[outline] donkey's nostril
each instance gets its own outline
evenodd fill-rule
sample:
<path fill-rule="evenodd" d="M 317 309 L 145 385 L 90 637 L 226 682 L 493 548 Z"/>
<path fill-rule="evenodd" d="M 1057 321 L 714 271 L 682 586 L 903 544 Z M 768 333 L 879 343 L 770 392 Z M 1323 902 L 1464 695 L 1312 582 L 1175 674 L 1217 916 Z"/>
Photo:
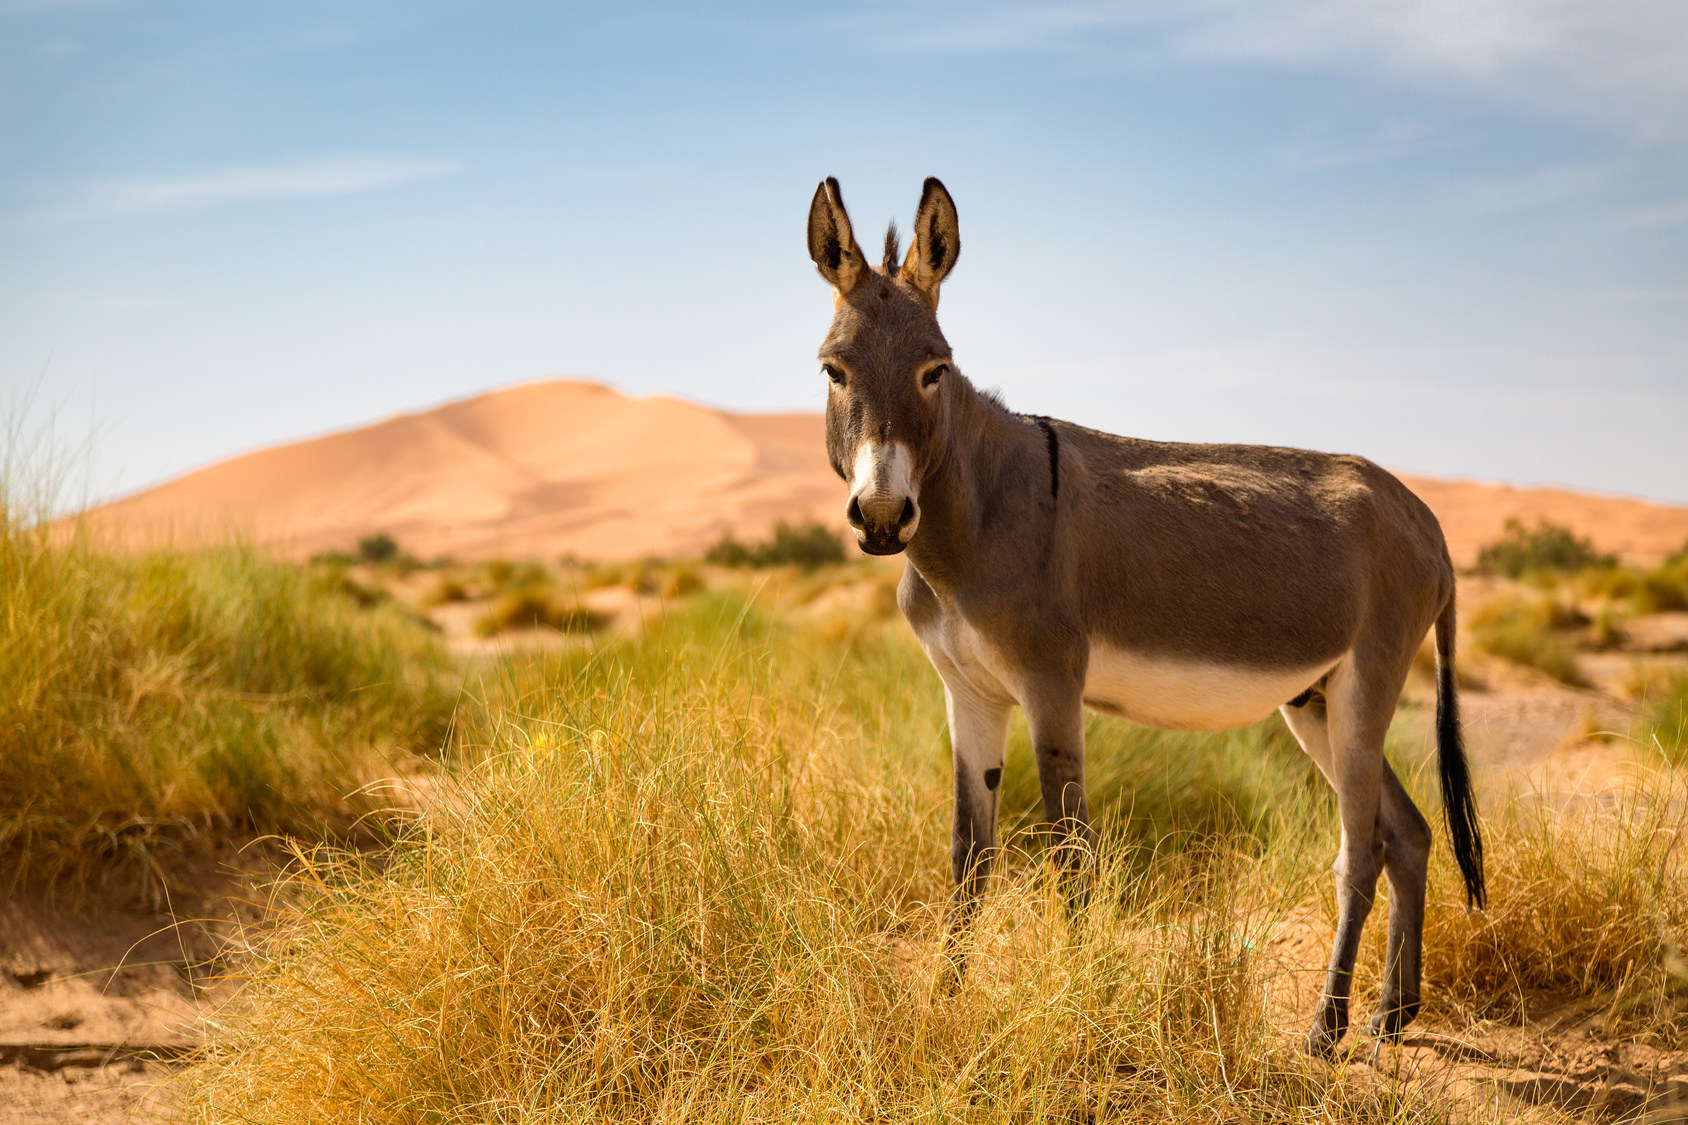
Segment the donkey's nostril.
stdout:
<path fill-rule="evenodd" d="M 865 523 L 857 496 L 852 496 L 847 507 L 847 520 L 853 528 L 862 529 Z"/>
<path fill-rule="evenodd" d="M 906 498 L 905 503 L 898 521 L 899 526 L 907 526 L 915 517 L 915 507 L 912 498 Z"/>

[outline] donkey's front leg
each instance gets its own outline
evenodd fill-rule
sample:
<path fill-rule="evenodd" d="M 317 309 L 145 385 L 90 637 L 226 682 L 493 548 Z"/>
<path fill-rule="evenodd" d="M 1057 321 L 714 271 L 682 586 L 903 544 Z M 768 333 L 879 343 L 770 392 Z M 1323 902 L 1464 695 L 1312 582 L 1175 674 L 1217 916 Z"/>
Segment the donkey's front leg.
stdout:
<path fill-rule="evenodd" d="M 954 805 L 951 852 L 954 887 L 944 946 L 954 965 L 953 983 L 960 983 L 963 947 L 994 863 L 1000 788 L 1011 706 L 1007 703 L 988 699 L 967 688 L 945 688 L 954 768 Z"/>
<path fill-rule="evenodd" d="M 1051 846 L 1061 865 L 1070 913 L 1076 915 L 1090 902 L 1090 875 L 1095 843 L 1085 785 L 1084 763 L 1083 676 L 1046 676 L 1030 686 L 1023 704 L 1034 747 L 1046 817 L 1052 828 Z"/>

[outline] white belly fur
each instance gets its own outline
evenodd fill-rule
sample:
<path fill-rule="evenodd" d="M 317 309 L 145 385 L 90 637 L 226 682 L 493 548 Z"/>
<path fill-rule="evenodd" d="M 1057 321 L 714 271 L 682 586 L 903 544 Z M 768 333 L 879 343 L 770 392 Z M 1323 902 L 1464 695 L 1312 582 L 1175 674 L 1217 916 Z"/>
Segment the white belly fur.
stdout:
<path fill-rule="evenodd" d="M 1084 695 L 1085 704 L 1093 709 L 1124 718 L 1144 726 L 1166 729 L 1216 729 L 1246 726 L 1261 720 L 1308 688 L 1338 662 L 1297 669 L 1257 669 L 1159 657 L 1150 657 L 1092 642 Z"/>

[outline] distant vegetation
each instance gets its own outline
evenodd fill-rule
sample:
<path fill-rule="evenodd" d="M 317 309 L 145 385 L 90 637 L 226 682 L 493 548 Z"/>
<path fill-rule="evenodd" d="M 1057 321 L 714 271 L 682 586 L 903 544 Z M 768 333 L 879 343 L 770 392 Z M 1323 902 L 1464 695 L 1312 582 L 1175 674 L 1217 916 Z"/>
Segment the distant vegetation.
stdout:
<path fill-rule="evenodd" d="M 1541 521 L 1529 529 L 1515 519 L 1508 521 L 1504 537 L 1480 549 L 1478 570 L 1486 575 L 1513 579 L 1519 584 L 1497 591 L 1466 612 L 1465 619 L 1476 647 L 1522 665 L 1533 666 L 1568 684 L 1587 686 L 1577 651 L 1623 648 L 1628 620 L 1661 612 L 1688 610 L 1688 545 L 1651 569 L 1621 565 L 1615 556 L 1598 552 L 1591 543 L 1568 528 Z"/>
<path fill-rule="evenodd" d="M 408 552 L 402 551 L 398 543 L 391 535 L 383 531 L 359 539 L 355 554 L 331 548 L 312 557 L 312 562 L 325 565 L 344 567 L 356 564 L 391 567 L 403 571 L 412 571 L 424 568 L 426 564 Z"/>
<path fill-rule="evenodd" d="M 738 542 L 730 532 L 709 549 L 704 558 L 710 563 L 729 567 L 794 565 L 807 570 L 845 561 L 846 556 L 842 540 L 834 531 L 817 521 L 808 521 L 796 526 L 781 520 L 776 525 L 771 537 L 764 542 L 749 545 Z"/>
<path fill-rule="evenodd" d="M 1477 561 L 1478 569 L 1485 573 L 1502 574 L 1515 579 L 1536 572 L 1557 572 L 1568 573 L 1598 567 L 1616 567 L 1616 556 L 1598 553 L 1587 538 L 1577 537 L 1571 529 L 1551 523 L 1544 518 L 1538 520 L 1535 528 L 1527 528 L 1516 516 L 1505 520 L 1503 537 L 1481 548 Z"/>

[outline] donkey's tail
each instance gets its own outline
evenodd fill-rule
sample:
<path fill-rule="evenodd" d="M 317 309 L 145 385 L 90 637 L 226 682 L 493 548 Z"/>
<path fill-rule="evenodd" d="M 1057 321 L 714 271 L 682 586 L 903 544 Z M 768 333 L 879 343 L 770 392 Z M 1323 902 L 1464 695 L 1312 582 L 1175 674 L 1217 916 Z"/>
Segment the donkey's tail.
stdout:
<path fill-rule="evenodd" d="M 1435 624 L 1438 682 L 1436 722 L 1439 766 L 1444 812 L 1455 856 L 1464 879 L 1469 907 L 1483 908 L 1486 902 L 1482 843 L 1471 779 L 1464 748 L 1454 664 L 1456 612 L 1454 596 L 1450 596 Z"/>

